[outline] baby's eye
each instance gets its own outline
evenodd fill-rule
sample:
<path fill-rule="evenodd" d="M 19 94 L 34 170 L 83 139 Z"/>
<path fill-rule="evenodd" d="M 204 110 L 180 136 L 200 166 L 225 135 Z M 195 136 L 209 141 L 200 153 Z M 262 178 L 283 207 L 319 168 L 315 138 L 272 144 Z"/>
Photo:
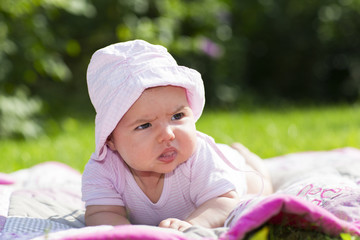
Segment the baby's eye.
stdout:
<path fill-rule="evenodd" d="M 150 123 L 146 123 L 144 124 L 143 124 L 135 128 L 135 130 L 142 130 L 147 128 L 151 126 L 151 124 Z"/>
<path fill-rule="evenodd" d="M 183 118 L 184 117 L 184 113 L 177 113 L 172 116 L 172 120 L 179 120 Z"/>

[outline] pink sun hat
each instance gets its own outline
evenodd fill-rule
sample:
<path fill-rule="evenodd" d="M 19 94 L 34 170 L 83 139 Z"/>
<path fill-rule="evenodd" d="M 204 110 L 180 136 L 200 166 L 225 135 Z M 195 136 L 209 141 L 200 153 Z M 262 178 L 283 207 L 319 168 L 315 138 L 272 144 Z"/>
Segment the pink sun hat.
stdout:
<path fill-rule="evenodd" d="M 176 86 L 185 88 L 189 104 L 194 114 L 195 120 L 198 120 L 202 113 L 205 102 L 204 86 L 201 76 L 197 71 L 183 66 L 179 66 L 173 57 L 168 53 L 166 48 L 158 45 L 153 45 L 142 40 L 134 40 L 110 45 L 95 52 L 92 57 L 87 70 L 87 80 L 89 95 L 92 103 L 96 111 L 95 128 L 95 138 L 96 148 L 92 158 L 99 161 L 105 158 L 107 151 L 106 141 L 121 119 L 128 110 L 140 96 L 145 89 L 160 86 Z"/>

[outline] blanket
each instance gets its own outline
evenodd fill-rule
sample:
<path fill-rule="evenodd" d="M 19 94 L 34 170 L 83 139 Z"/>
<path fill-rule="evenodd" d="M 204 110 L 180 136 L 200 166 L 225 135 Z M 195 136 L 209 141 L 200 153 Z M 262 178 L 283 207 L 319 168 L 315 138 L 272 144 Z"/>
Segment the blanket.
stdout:
<path fill-rule="evenodd" d="M 9 174 L 0 173 L 0 239 L 63 239 L 170 239 L 183 240 L 196 239 L 242 239 L 249 233 L 268 223 L 286 225 L 323 232 L 332 236 L 337 236 L 341 233 L 348 233 L 360 236 L 360 149 L 352 148 L 345 148 L 326 151 L 295 153 L 264 160 L 270 171 L 276 193 L 266 197 L 246 196 L 231 214 L 222 228 L 210 229 L 194 226 L 183 232 L 151 226 L 136 225 L 84 227 L 84 204 L 81 200 L 81 173 L 61 163 L 55 162 L 47 162 Z"/>

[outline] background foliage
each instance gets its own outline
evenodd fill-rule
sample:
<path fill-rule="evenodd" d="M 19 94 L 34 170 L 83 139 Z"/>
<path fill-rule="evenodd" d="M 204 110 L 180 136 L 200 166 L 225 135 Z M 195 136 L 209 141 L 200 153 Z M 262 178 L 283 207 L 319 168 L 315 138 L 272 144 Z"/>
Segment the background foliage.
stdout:
<path fill-rule="evenodd" d="M 211 106 L 226 107 L 230 108 L 244 102 L 248 104 L 285 101 L 348 102 L 358 101 L 360 89 L 360 0 L 354 0 L 285 0 L 201 0 L 193 1 L 185 0 L 109 0 L 105 1 L 87 0 L 0 0 L 0 137 L 18 136 L 27 138 L 36 137 L 41 133 L 44 120 L 69 114 L 93 112 L 88 99 L 86 85 L 86 68 L 92 53 L 98 49 L 112 43 L 139 38 L 166 46 L 180 64 L 194 68 L 202 73 L 207 93 L 207 104 Z"/>

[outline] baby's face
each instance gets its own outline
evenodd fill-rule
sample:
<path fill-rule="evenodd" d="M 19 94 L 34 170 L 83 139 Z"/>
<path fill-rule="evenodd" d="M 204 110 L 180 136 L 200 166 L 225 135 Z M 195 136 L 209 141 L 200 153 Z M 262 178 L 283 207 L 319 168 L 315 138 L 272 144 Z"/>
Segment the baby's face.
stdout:
<path fill-rule="evenodd" d="M 149 172 L 160 173 L 167 173 L 172 171 L 180 164 L 184 162 L 194 153 L 196 146 L 196 131 L 193 113 L 188 103 L 185 89 L 178 87 L 166 86 L 152 88 L 145 90 L 139 98 L 122 118 L 113 132 L 111 138 L 108 142 L 108 146 L 113 150 L 117 151 L 132 170 L 141 173 Z"/>

